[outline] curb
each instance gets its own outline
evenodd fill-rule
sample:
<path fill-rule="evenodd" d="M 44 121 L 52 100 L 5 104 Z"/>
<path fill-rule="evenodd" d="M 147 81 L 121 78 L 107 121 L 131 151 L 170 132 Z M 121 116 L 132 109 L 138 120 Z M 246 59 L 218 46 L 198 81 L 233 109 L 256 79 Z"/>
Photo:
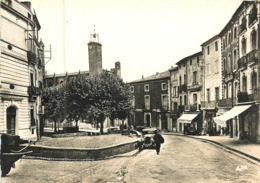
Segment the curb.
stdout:
<path fill-rule="evenodd" d="M 205 141 L 213 143 L 224 148 L 235 152 L 242 155 L 254 160 L 258 162 L 259 163 L 260 163 L 260 159 L 248 154 L 238 150 L 222 144 L 218 142 L 212 140 L 201 138 L 200 138 L 193 136 L 178 134 L 171 134 L 167 133 L 163 135 L 169 135 L 182 136 L 195 139 L 203 141 Z"/>
<path fill-rule="evenodd" d="M 74 161 L 99 160 L 106 159 L 114 156 L 118 156 L 121 154 L 128 153 L 138 148 L 138 139 L 135 139 L 135 140 L 128 142 L 101 148 L 75 148 L 53 147 L 41 146 L 33 145 L 28 147 L 29 152 L 30 151 L 34 151 L 29 155 L 23 158 L 30 159 L 40 159 L 44 160 L 61 161 Z M 22 147 L 27 145 L 21 145 L 21 147 Z"/>

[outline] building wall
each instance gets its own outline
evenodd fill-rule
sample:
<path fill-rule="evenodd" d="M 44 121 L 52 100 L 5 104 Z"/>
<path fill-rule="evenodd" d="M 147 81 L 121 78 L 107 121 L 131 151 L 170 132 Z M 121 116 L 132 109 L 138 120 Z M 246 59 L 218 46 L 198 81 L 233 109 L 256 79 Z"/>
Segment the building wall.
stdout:
<path fill-rule="evenodd" d="M 39 109 L 41 105 L 40 97 L 37 95 L 34 101 L 30 101 L 30 97 L 28 91 L 28 87 L 31 86 L 30 77 L 30 73 L 33 73 L 33 81 L 34 87 L 39 87 L 39 81 L 42 81 L 42 68 L 39 64 L 38 60 L 43 56 L 41 54 L 44 47 L 40 48 L 38 40 L 38 30 L 41 28 L 36 25 L 36 15 L 32 13 L 31 9 L 22 4 L 17 1 L 8 1 L 12 4 L 8 4 L 6 0 L 1 0 L 1 24 L 0 28 L 1 34 L 1 45 L 0 68 L 1 69 L 0 76 L 1 80 L 0 97 L 1 99 L 0 104 L 1 108 L 0 119 L 0 131 L 7 134 L 7 108 L 11 106 L 15 107 L 16 111 L 15 126 L 15 134 L 19 135 L 23 138 L 28 139 L 35 139 L 38 125 L 39 124 L 31 125 L 31 118 L 30 109 L 34 110 L 33 118 L 34 116 L 35 121 L 39 121 Z M 28 58 L 27 51 L 37 54 L 34 60 L 34 64 L 29 64 Z M 31 45 L 30 50 L 27 44 Z M 29 30 L 33 30 L 34 27 L 35 31 L 27 31 Z M 44 58 L 41 62 L 44 63 Z"/>
<path fill-rule="evenodd" d="M 219 89 L 219 99 L 222 99 L 221 88 L 221 46 L 220 48 L 221 44 L 220 38 L 217 39 L 207 44 L 203 47 L 204 60 L 205 64 L 205 68 L 204 95 L 202 99 L 202 101 L 208 102 L 207 89 L 210 89 L 210 101 L 215 101 L 216 99 L 215 88 L 218 87 Z M 216 52 L 215 46 L 215 42 L 217 42 L 218 48 Z M 208 52 L 208 46 L 210 51 L 209 55 L 207 52 Z"/>
<path fill-rule="evenodd" d="M 134 120 L 135 121 L 130 121 L 130 123 L 135 125 L 136 126 L 149 126 L 147 123 L 147 119 L 146 115 L 150 116 L 151 123 L 151 127 L 158 127 L 156 128 L 167 130 L 168 127 L 167 122 L 167 116 L 166 116 L 169 108 L 168 93 L 169 78 L 162 78 L 164 79 L 152 80 L 145 80 L 142 82 L 131 82 L 130 85 L 133 89 L 134 102 L 133 104 L 134 110 L 134 114 L 135 118 L 130 120 Z M 150 96 L 150 108 L 146 108 L 145 105 L 145 96 Z M 167 98 L 167 106 L 163 109 L 162 102 L 162 96 L 166 96 Z M 166 90 L 162 90 L 162 83 L 164 83 L 168 86 Z M 145 86 L 146 86 L 149 85 L 149 91 L 145 91 Z"/>

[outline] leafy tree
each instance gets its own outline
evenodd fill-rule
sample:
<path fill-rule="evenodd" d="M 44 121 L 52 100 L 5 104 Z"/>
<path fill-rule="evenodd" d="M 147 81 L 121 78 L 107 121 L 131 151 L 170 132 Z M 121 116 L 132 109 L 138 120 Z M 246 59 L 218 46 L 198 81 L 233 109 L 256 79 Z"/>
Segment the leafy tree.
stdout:
<path fill-rule="evenodd" d="M 83 75 L 79 73 L 80 74 L 75 77 L 71 78 L 70 79 L 66 81 L 66 91 L 65 98 L 66 102 L 67 119 L 71 121 L 75 120 L 76 124 L 77 127 L 78 125 L 78 121 L 80 120 L 84 120 L 87 118 L 87 114 L 89 109 L 89 82 L 86 75 Z"/>
<path fill-rule="evenodd" d="M 65 109 L 64 104 L 64 85 L 59 85 L 61 86 L 46 88 L 44 89 L 42 95 L 42 103 L 44 106 L 45 111 L 44 114 L 44 118 L 51 121 L 54 121 L 55 127 L 54 126 L 55 132 L 56 134 L 57 130 L 57 122 L 61 122 L 65 119 L 65 115 L 64 113 Z"/>
<path fill-rule="evenodd" d="M 109 71 L 105 71 L 98 75 L 93 76 L 90 80 L 89 85 L 90 83 L 89 93 L 90 97 L 89 99 L 90 109 L 90 113 L 91 117 L 101 123 L 101 134 L 103 134 L 103 123 L 106 117 L 113 118 L 117 117 L 124 120 L 127 116 L 131 108 L 131 96 L 130 89 L 129 85 L 125 83 L 119 78 L 115 75 L 108 72 Z"/>

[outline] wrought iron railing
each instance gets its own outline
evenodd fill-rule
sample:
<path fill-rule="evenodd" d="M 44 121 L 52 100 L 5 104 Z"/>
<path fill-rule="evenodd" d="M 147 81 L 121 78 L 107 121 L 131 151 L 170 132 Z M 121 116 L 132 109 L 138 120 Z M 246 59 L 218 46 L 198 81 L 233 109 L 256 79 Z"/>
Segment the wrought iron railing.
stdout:
<path fill-rule="evenodd" d="M 27 56 L 29 64 L 35 65 L 36 63 L 36 54 L 30 51 L 27 51 Z"/>
<path fill-rule="evenodd" d="M 218 101 L 218 107 L 232 107 L 232 98 L 226 98 L 228 99 L 223 99 Z"/>

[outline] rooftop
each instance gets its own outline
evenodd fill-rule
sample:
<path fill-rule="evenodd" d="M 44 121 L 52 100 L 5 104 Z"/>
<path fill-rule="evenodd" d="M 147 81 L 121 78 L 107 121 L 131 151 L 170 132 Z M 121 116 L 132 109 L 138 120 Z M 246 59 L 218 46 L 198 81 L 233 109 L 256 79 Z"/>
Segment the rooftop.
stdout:
<path fill-rule="evenodd" d="M 170 77 L 170 73 L 168 70 L 160 73 L 159 72 L 154 75 L 148 76 L 149 77 L 144 77 L 141 79 L 135 80 L 131 82 L 128 83 L 137 83 L 146 81 L 157 80 L 161 79 L 168 78 Z"/>

